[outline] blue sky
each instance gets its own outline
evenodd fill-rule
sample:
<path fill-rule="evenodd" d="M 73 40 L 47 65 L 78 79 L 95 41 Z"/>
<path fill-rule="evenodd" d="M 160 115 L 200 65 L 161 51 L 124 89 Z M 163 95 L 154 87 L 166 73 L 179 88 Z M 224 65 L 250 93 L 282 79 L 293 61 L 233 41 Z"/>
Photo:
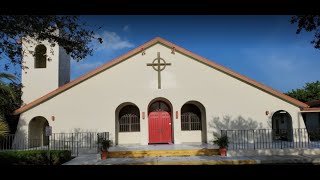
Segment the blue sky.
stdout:
<path fill-rule="evenodd" d="M 198 15 L 162 16 L 133 15 L 109 16 L 82 16 L 82 20 L 87 21 L 89 25 L 103 26 L 98 32 L 104 39 L 104 44 L 93 43 L 94 51 L 93 56 L 88 57 L 80 62 L 72 61 L 71 66 L 71 81 L 76 78 L 127 52 L 144 43 L 158 36 L 163 38 L 188 50 L 213 61 L 230 69 L 280 91 L 285 92 L 292 89 L 301 88 L 307 82 L 312 82 L 320 79 L 320 50 L 314 49 L 310 42 L 314 34 L 303 32 L 298 35 L 295 34 L 296 26 L 290 23 L 290 16 L 280 16 L 262 15 L 256 16 L 248 15 L 236 16 L 230 15 L 226 16 L 218 15 L 203 16 Z"/>
<path fill-rule="evenodd" d="M 228 68 L 273 88 L 282 92 L 297 88 L 303 87 L 306 82 L 312 82 L 320 79 L 320 50 L 314 49 L 310 42 L 314 34 L 303 32 L 299 35 L 295 34 L 296 26 L 290 23 L 290 16 L 277 16 L 265 15 L 254 16 L 250 15 L 234 16 L 211 15 L 211 16 L 190 15 L 172 16 L 140 16 L 136 15 L 134 16 L 83 16 L 83 20 L 93 25 L 101 25 L 103 28 L 98 32 L 104 39 L 104 44 L 94 44 L 95 50 L 94 55 L 85 59 L 79 63 L 73 61 L 71 71 L 71 79 L 74 79 L 152 39 L 159 36 L 188 50 L 200 55 Z"/>

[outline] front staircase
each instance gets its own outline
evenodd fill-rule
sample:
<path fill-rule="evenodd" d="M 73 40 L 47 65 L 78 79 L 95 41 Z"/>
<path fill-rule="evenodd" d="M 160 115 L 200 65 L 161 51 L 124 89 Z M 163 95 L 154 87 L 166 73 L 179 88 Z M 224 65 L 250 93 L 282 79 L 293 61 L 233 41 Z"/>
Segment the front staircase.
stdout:
<path fill-rule="evenodd" d="M 210 156 L 219 155 L 219 150 L 217 149 L 183 149 L 179 150 L 143 150 L 123 151 L 110 151 L 108 154 L 108 158 L 135 158 L 154 157 L 172 157 L 191 156 Z"/>
<path fill-rule="evenodd" d="M 112 147 L 109 149 L 108 158 L 133 158 L 156 157 L 178 157 L 199 156 L 214 156 L 219 155 L 219 151 L 216 146 L 206 144 L 196 145 L 190 145 L 164 144 L 158 144 L 154 145 L 140 145 L 118 146 Z"/>
<path fill-rule="evenodd" d="M 257 162 L 249 158 L 220 156 L 219 153 L 218 146 L 205 144 L 198 145 L 174 144 L 157 144 L 153 145 L 123 145 L 111 147 L 108 150 L 108 156 L 106 160 L 101 160 L 100 154 L 94 154 L 82 155 L 65 164 L 68 165 L 87 165 L 91 164 L 100 165 L 208 165 L 231 164 L 256 164 Z"/>

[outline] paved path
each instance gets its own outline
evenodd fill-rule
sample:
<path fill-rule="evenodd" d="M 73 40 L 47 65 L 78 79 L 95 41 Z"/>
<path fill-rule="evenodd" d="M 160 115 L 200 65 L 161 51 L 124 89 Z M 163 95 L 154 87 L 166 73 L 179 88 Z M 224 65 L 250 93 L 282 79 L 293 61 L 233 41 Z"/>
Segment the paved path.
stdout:
<path fill-rule="evenodd" d="M 110 158 L 106 160 L 99 160 L 99 154 L 83 154 L 64 164 L 65 165 L 208 165 L 231 164 L 315 164 L 320 165 L 320 156 L 306 155 L 297 155 L 291 156 L 287 155 L 279 156 L 238 156 L 230 157 L 212 156 L 202 156 L 180 157 L 157 157 L 135 158 Z"/>

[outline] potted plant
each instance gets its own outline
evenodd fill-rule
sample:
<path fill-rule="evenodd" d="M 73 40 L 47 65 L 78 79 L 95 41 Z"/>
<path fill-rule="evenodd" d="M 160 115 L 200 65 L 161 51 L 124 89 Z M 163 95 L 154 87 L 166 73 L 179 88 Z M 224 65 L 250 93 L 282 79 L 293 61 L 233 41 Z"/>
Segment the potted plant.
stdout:
<path fill-rule="evenodd" d="M 101 159 L 103 160 L 107 159 L 108 154 L 108 150 L 111 145 L 112 145 L 112 141 L 110 140 L 102 139 L 101 141 L 100 139 L 101 148 L 100 146 Z"/>
<path fill-rule="evenodd" d="M 226 156 L 227 154 L 227 150 L 229 142 L 228 136 L 227 135 L 223 135 L 221 136 L 216 138 L 216 140 L 212 141 L 219 146 L 219 152 L 221 156 Z"/>

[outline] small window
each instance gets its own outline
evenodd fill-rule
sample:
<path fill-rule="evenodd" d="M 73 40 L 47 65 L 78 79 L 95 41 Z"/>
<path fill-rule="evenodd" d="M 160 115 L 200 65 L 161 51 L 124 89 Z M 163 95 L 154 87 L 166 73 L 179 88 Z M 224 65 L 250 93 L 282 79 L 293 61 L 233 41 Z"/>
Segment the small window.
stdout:
<path fill-rule="evenodd" d="M 121 117 L 120 116 L 119 125 L 119 132 L 139 132 L 140 130 L 140 122 L 139 117 L 134 114 L 126 114 Z"/>
<path fill-rule="evenodd" d="M 47 49 L 44 45 L 40 44 L 41 45 L 37 45 L 35 49 L 35 68 L 46 68 L 46 57 Z"/>
<path fill-rule="evenodd" d="M 201 130 L 201 122 L 200 118 L 197 114 L 190 112 L 186 112 L 181 115 L 181 130 Z"/>
<path fill-rule="evenodd" d="M 139 132 L 140 130 L 140 121 L 139 110 L 136 106 L 130 105 L 129 105 L 122 108 L 119 114 L 119 132 Z"/>
<path fill-rule="evenodd" d="M 196 105 L 190 104 L 186 104 L 182 107 L 181 112 L 181 130 L 187 131 L 196 130 L 200 130 L 202 129 L 201 118 L 201 114 L 200 110 Z"/>

